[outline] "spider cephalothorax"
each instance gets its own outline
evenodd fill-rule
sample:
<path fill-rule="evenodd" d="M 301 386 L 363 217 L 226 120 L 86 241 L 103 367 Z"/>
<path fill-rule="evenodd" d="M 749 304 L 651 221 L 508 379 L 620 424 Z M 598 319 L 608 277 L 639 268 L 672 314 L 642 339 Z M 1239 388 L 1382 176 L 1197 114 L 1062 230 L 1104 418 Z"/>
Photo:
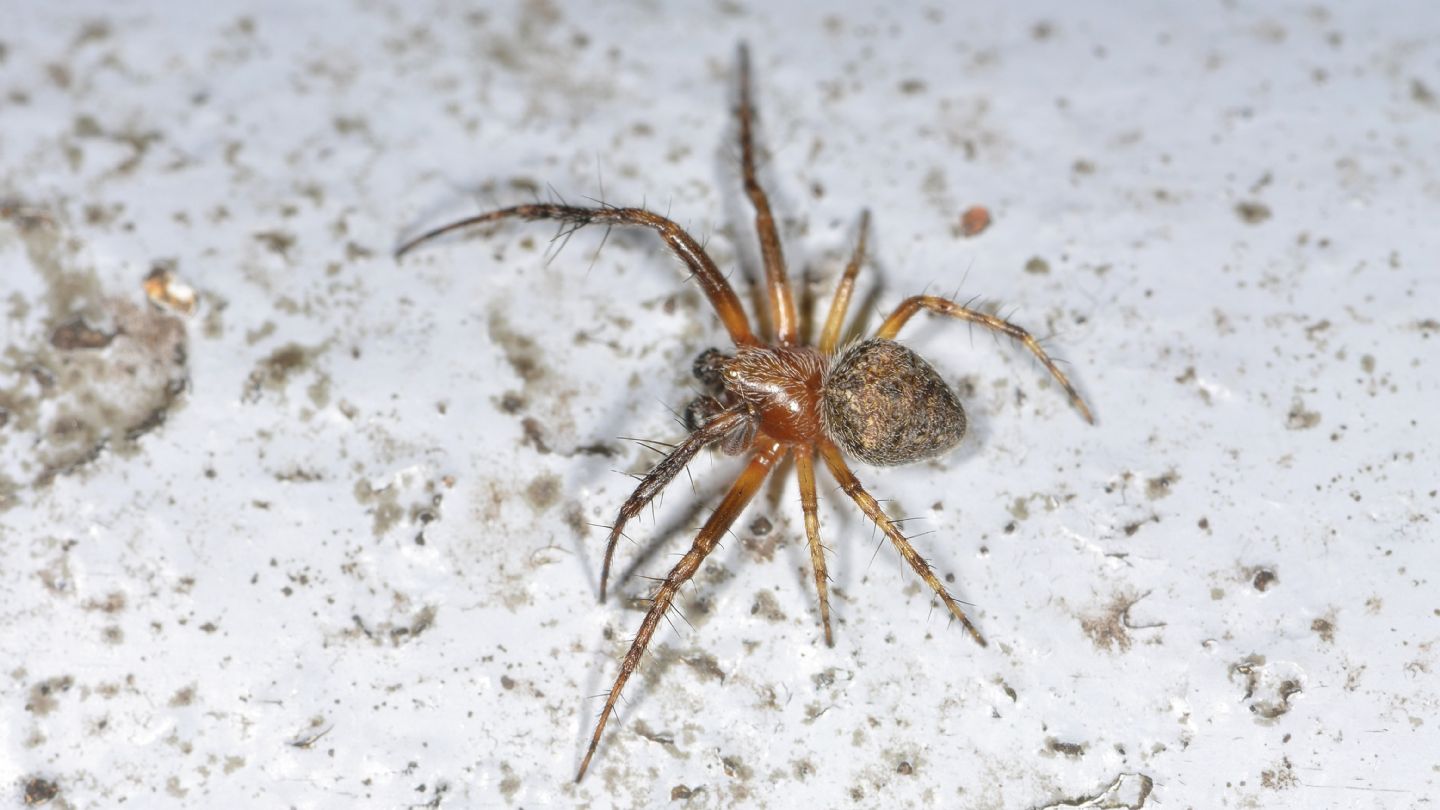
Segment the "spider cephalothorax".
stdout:
<path fill-rule="evenodd" d="M 966 430 L 966 417 L 957 397 L 928 363 L 893 338 L 919 310 L 957 318 L 1007 335 L 1023 343 L 1055 378 L 1087 421 L 1094 421 L 1079 394 L 1029 333 L 1010 322 L 933 295 L 906 298 L 870 338 L 840 350 L 838 343 L 856 277 L 864 258 L 868 215 L 862 214 L 858 244 L 842 277 L 816 346 L 802 345 L 779 237 L 765 192 L 756 178 L 747 54 L 740 49 L 740 96 L 737 114 L 745 190 L 755 210 L 773 333 L 762 339 L 751 330 L 750 321 L 732 287 L 700 245 L 673 221 L 645 209 L 536 203 L 490 211 L 428 231 L 400 246 L 397 256 L 430 239 L 466 227 L 505 219 L 556 220 L 575 228 L 590 224 L 639 226 L 655 230 L 702 288 L 735 346 L 733 354 L 713 349 L 699 356 L 693 369 L 707 391 L 684 412 L 689 433 L 643 479 L 622 507 L 608 535 L 599 594 L 604 600 L 613 553 L 626 525 L 680 473 L 701 449 L 711 445 L 748 458 L 747 464 L 698 533 L 691 546 L 659 585 L 608 695 L 576 777 L 583 778 L 620 695 L 682 585 L 690 580 L 784 455 L 793 455 L 825 642 L 832 643 L 825 555 L 820 539 L 814 463 L 817 455 L 845 494 L 855 502 L 979 644 L 986 641 L 932 570 L 848 467 L 845 452 L 871 465 L 898 465 L 935 457 L 957 445 Z"/>

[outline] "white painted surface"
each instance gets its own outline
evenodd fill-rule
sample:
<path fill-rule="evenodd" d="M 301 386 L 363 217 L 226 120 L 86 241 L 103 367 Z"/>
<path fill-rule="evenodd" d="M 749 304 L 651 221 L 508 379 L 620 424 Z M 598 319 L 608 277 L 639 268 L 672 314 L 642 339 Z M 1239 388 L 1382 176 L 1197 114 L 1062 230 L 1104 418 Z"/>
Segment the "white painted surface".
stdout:
<path fill-rule="evenodd" d="M 11 482 L 0 521 L 0 782 L 13 806 L 36 777 L 58 784 L 57 806 L 796 806 L 1038 807 L 1107 794 L 1088 807 L 1139 804 L 1167 807 L 1431 807 L 1437 792 L 1437 427 L 1440 297 L 1440 17 L 1422 1 L 1372 7 L 1283 3 L 965 8 L 629 4 L 593 9 L 530 2 L 472 11 L 458 4 L 94 3 L 12 7 L 0 43 L 0 293 L 6 301 L 0 473 Z M 584 784 L 571 784 L 598 702 L 639 619 L 637 577 L 606 605 L 595 601 L 602 532 L 579 524 L 608 522 L 651 455 L 617 436 L 677 439 L 692 358 L 724 334 L 652 237 L 580 233 L 546 265 L 547 226 L 518 226 L 428 249 L 399 266 L 387 254 L 403 234 L 487 206 L 549 193 L 651 205 L 690 227 L 742 286 L 756 253 L 736 174 L 731 118 L 735 42 L 754 48 L 766 168 L 793 267 L 826 305 L 863 206 L 874 211 L 871 317 L 922 288 L 996 300 L 1065 359 L 1100 420 L 1086 427 L 1024 353 L 953 324 L 918 322 L 906 339 L 969 388 L 974 435 L 950 458 L 913 468 L 859 471 L 958 590 L 993 643 L 973 645 L 831 486 L 821 493 L 835 587 L 836 647 L 821 646 L 792 475 L 754 506 L 698 578 L 678 634 L 667 628 Z M 98 329 L 171 317 L 147 312 L 140 282 L 159 260 L 200 293 L 180 368 L 188 382 L 162 423 L 127 443 L 176 358 L 129 332 L 101 350 L 52 348 L 51 331 L 78 313 Z M 657 576 L 684 546 L 701 501 L 682 484 L 620 553 Z M 737 463 L 707 456 L 694 466 L 695 489 L 712 500 Z M 961 210 L 988 205 L 996 224 L 974 240 L 953 233 Z"/>

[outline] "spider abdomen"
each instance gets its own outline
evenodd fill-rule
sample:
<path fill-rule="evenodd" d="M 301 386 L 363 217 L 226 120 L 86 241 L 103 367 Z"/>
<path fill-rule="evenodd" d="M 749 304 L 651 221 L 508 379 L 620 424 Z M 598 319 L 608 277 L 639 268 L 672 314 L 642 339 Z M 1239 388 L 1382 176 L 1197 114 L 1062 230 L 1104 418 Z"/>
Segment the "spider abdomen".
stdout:
<path fill-rule="evenodd" d="M 966 431 L 966 417 L 960 402 L 938 373 L 920 356 L 895 341 L 877 338 L 857 343 L 838 356 L 830 366 L 823 382 L 823 423 L 830 436 L 861 461 L 878 466 L 893 466 L 938 457 L 957 445 Z"/>

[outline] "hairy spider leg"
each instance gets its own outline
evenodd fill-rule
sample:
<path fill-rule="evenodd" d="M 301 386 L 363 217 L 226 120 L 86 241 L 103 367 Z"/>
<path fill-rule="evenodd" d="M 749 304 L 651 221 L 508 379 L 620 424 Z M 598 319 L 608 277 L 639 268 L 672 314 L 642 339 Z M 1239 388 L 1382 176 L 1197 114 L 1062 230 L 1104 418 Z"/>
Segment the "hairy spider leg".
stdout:
<path fill-rule="evenodd" d="M 755 210 L 755 218 L 770 301 L 772 326 L 776 342 L 783 347 L 798 344 L 798 319 L 778 233 L 767 196 L 756 176 L 752 126 L 754 112 L 751 100 L 749 58 L 748 48 L 742 45 L 739 50 L 739 69 L 740 79 L 738 117 L 743 179 L 746 192 Z"/>
<path fill-rule="evenodd" d="M 677 445 L 646 474 L 630 497 L 623 504 L 608 537 L 601 574 L 600 602 L 606 599 L 608 579 L 614 553 L 626 523 L 633 518 L 679 474 L 702 448 L 725 439 L 733 431 L 744 423 L 747 417 L 742 411 L 725 411 L 715 416 L 700 426 Z"/>
<path fill-rule="evenodd" d="M 987 646 L 987 642 L 933 572 L 929 565 L 919 554 L 875 500 L 864 488 L 846 463 L 839 449 L 827 440 L 821 439 L 817 445 L 823 460 L 840 487 L 886 535 L 912 569 L 933 589 L 955 618 L 959 620 L 975 641 L 982 646 Z"/>
<path fill-rule="evenodd" d="M 876 338 L 893 339 L 908 320 L 921 309 L 979 324 L 987 328 L 1009 336 L 1024 344 L 1063 387 L 1072 403 L 1087 422 L 1094 424 L 1093 415 L 1065 374 L 1056 365 L 1031 334 L 1021 327 L 995 316 L 964 307 L 948 299 L 936 296 L 916 296 L 905 299 L 882 324 L 875 334 Z"/>
<path fill-rule="evenodd" d="M 811 560 L 818 595 L 820 613 L 826 646 L 833 646 L 828 597 L 828 577 L 824 549 L 820 538 L 818 516 L 818 506 L 813 459 L 813 448 L 801 445 L 792 448 L 795 458 L 804 521 Z"/>
<path fill-rule="evenodd" d="M 856 276 L 865 259 L 867 236 L 869 224 L 869 210 L 864 210 L 861 214 L 858 239 L 849 262 L 836 290 L 828 316 L 819 339 L 818 348 L 822 355 L 830 356 L 834 354 L 839 342 L 844 321 L 853 292 Z"/>
<path fill-rule="evenodd" d="M 581 207 L 557 204 L 537 203 L 510 207 L 477 214 L 430 230 L 402 244 L 396 251 L 397 259 L 421 244 L 451 232 L 490 222 L 511 218 L 530 220 L 556 220 L 570 224 L 575 228 L 595 223 L 649 228 L 657 232 L 674 254 L 684 262 L 698 282 L 736 345 L 754 345 L 760 343 L 751 330 L 748 318 L 733 288 L 695 239 L 673 221 L 645 209 L 612 207 Z"/>
<path fill-rule="evenodd" d="M 757 492 L 779 458 L 783 455 L 784 447 L 777 442 L 772 442 L 753 454 L 746 468 L 736 479 L 722 501 L 698 533 L 691 548 L 672 569 L 656 591 L 649 609 L 629 650 L 622 661 L 620 671 L 609 693 L 576 778 L 577 783 L 582 779 L 596 750 L 604 729 L 624 686 L 637 667 L 661 619 L 671 606 L 679 588 L 695 574 L 700 565 Z"/>

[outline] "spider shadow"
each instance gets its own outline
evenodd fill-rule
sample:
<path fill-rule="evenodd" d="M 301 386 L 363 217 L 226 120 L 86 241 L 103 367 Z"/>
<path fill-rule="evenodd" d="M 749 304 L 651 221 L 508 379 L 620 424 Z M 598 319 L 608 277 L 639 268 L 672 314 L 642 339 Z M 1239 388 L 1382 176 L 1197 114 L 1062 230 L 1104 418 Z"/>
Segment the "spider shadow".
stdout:
<path fill-rule="evenodd" d="M 606 490 L 613 502 L 605 504 L 604 511 L 596 515 L 586 514 L 588 532 L 576 533 L 577 558 L 581 563 L 585 580 L 590 583 L 592 596 L 598 601 L 600 570 L 597 560 L 603 557 L 603 545 L 597 546 L 590 541 L 597 536 L 602 544 L 608 533 L 604 524 L 588 522 L 593 519 L 612 521 L 617 517 L 622 504 L 638 482 L 622 470 L 620 466 L 634 463 L 627 460 L 623 445 L 627 441 L 622 439 L 609 444 L 599 443 L 591 447 L 615 448 L 615 452 L 601 452 L 586 456 L 579 464 L 580 471 L 576 473 L 576 483 L 583 489 L 597 489 L 602 482 L 624 477 L 630 481 Z M 633 427 L 637 409 L 624 398 L 613 398 L 593 429 L 586 429 L 590 435 L 616 437 L 625 433 L 627 424 Z M 684 425 L 676 425 L 674 431 L 652 441 L 659 442 L 678 442 L 685 437 Z M 644 472 L 651 470 L 662 456 L 642 449 L 648 458 Z M 625 578 L 634 572 L 628 568 L 619 574 Z M 617 555 L 622 551 L 626 537 L 622 538 L 622 545 L 617 547 Z M 579 457 L 581 452 L 574 452 L 567 455 Z M 651 551 L 646 559 L 653 557 L 655 551 Z M 642 545 L 642 552 L 649 548 Z"/>

